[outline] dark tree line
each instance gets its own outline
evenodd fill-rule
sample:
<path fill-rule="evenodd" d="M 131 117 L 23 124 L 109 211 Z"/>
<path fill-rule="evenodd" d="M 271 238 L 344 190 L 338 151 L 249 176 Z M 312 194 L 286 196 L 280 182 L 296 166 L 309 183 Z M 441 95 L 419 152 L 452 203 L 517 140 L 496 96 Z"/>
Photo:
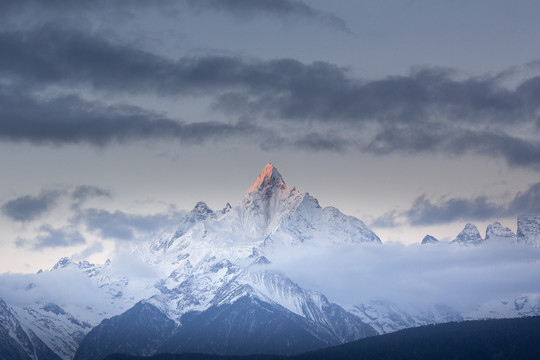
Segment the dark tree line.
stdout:
<path fill-rule="evenodd" d="M 241 356 L 236 357 L 212 355 L 192 354 L 175 355 L 169 354 L 155 355 L 149 358 L 124 355 L 111 355 L 105 359 L 110 360 L 263 360 L 291 360 L 324 359 L 349 360 L 367 359 L 371 360 L 384 359 L 457 359 L 540 359 L 540 316 L 512 319 L 465 321 L 465 322 L 431 325 L 407 329 L 384 335 L 370 337 L 342 345 L 290 357 L 263 355 Z"/>

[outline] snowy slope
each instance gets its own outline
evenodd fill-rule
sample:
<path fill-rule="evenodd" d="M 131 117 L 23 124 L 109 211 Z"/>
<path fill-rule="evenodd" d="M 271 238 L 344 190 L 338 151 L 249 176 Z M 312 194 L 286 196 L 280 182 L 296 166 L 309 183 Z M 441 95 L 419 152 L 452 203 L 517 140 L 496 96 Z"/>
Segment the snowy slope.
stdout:
<path fill-rule="evenodd" d="M 23 359 L 34 360 L 43 359 L 57 360 L 61 359 L 29 329 L 24 327 L 19 321 L 14 310 L 10 307 L 0 298 L 0 359 L 4 360 Z"/>
<path fill-rule="evenodd" d="M 411 304 L 398 304 L 382 299 L 376 299 L 364 304 L 356 305 L 349 311 L 358 316 L 366 323 L 370 325 L 380 334 L 388 333 L 406 328 L 438 323 L 454 321 L 461 321 L 464 319 L 461 314 L 448 306 L 440 304 L 427 307 Z"/>
<path fill-rule="evenodd" d="M 524 215 L 518 217 L 517 232 L 517 238 L 519 242 L 522 242 L 535 247 L 540 247 L 540 216 Z"/>
<path fill-rule="evenodd" d="M 499 222 L 494 222 L 493 224 L 489 224 L 486 229 L 486 235 L 485 240 L 488 241 L 516 242 L 516 235 L 507 227 L 502 226 Z"/>
<path fill-rule="evenodd" d="M 302 326 L 313 326 L 321 344 L 338 344 L 375 333 L 372 328 L 339 306 L 329 302 L 325 296 L 319 293 L 303 289 L 282 273 L 269 270 L 264 266 L 270 262 L 264 255 L 272 256 L 275 242 L 290 246 L 301 244 L 308 240 L 311 244 L 324 243 L 337 246 L 345 244 L 369 242 L 380 243 L 380 239 L 358 219 L 344 215 L 335 208 L 321 208 L 316 199 L 286 185 L 281 176 L 272 165 L 268 164 L 245 194 L 236 207 L 227 206 L 221 211 L 214 211 L 201 201 L 187 214 L 170 238 L 163 236 L 156 240 L 138 244 L 133 251 L 150 263 L 163 269 L 169 275 L 153 283 L 158 294 L 146 298 L 146 303 L 150 304 L 174 321 L 180 329 L 184 326 L 183 316 L 193 312 L 204 313 L 211 308 L 216 309 L 236 304 L 243 299 L 254 299 L 268 311 L 273 309 L 287 318 L 284 312 L 305 319 Z M 94 344 L 87 349 L 99 346 Z M 258 320 L 254 319 L 254 327 Z"/>
<path fill-rule="evenodd" d="M 248 269 L 255 259 L 264 254 L 271 257 L 273 246 L 277 243 L 289 246 L 308 242 L 312 244 L 323 243 L 338 246 L 342 244 L 370 242 L 380 243 L 380 239 L 358 219 L 343 214 L 334 208 L 321 208 L 315 198 L 286 185 L 276 168 L 268 164 L 247 191 L 236 207 L 227 207 L 221 211 L 212 211 L 205 203 L 198 203 L 192 211 L 188 213 L 171 239 L 162 241 L 158 247 L 150 242 L 145 250 L 154 261 L 169 266 L 169 276 L 159 281 L 156 285 L 160 293 L 151 298 L 151 303 L 163 310 L 172 318 L 178 320 L 181 315 L 189 311 L 200 311 L 210 306 L 215 294 L 225 285 L 234 280 L 252 284 L 254 288 L 261 288 L 260 278 L 247 275 L 255 273 Z M 280 305 L 285 305 L 286 300 L 279 300 Z M 288 286 L 285 281 L 282 286 Z"/>
<path fill-rule="evenodd" d="M 480 234 L 475 224 L 467 223 L 462 231 L 457 235 L 456 239 L 451 242 L 463 245 L 480 245 L 483 241 Z"/>

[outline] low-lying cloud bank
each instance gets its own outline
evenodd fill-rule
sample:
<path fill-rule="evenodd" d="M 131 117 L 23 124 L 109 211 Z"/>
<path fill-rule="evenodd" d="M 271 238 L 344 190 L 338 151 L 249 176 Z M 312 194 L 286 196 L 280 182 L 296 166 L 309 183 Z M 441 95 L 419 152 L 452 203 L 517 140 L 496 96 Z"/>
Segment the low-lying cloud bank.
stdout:
<path fill-rule="evenodd" d="M 298 251 L 278 250 L 271 257 L 271 268 L 283 271 L 302 286 L 320 291 L 328 296 L 330 300 L 348 306 L 363 304 L 374 299 L 384 299 L 400 304 L 414 304 L 420 306 L 439 304 L 445 304 L 462 311 L 470 310 L 476 305 L 491 301 L 511 301 L 526 294 L 540 294 L 540 249 L 520 244 L 493 242 L 489 241 L 480 246 L 464 246 L 447 244 L 411 245 L 393 244 L 352 246 L 328 249 L 318 249 L 303 245 Z"/>
<path fill-rule="evenodd" d="M 285 274 L 302 287 L 322 292 L 332 301 L 346 307 L 368 303 L 373 300 L 382 299 L 404 306 L 413 305 L 419 307 L 442 304 L 463 312 L 472 310 L 475 306 L 489 302 L 512 301 L 525 295 L 540 295 L 540 249 L 525 245 L 492 241 L 479 246 L 465 246 L 445 244 L 415 245 L 406 246 L 399 244 L 372 245 L 366 244 L 345 247 L 315 248 L 305 243 L 297 248 L 277 249 L 269 257 L 272 262 L 267 269 L 277 270 Z M 8 303 L 16 305 L 30 304 L 36 301 L 50 301 L 74 310 L 86 304 L 103 309 L 107 308 L 106 297 L 77 267 L 69 267 L 64 269 L 36 274 L 0 274 L 0 294 Z M 123 279 L 127 279 L 130 285 L 127 290 L 134 294 L 143 291 L 150 296 L 158 291 L 151 286 L 159 279 L 168 275 L 133 255 L 119 250 L 112 261 L 114 273 Z"/>

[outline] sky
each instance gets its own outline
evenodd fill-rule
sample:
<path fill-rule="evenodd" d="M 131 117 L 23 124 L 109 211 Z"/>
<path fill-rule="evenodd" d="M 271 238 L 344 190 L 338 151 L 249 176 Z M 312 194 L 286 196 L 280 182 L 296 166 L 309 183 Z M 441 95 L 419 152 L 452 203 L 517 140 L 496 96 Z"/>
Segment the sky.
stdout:
<path fill-rule="evenodd" d="M 333 206 L 364 221 L 386 243 L 416 244 L 428 233 L 442 240 L 452 240 L 467 222 L 474 222 L 483 234 L 487 224 L 498 221 L 516 231 L 516 215 L 525 214 L 540 215 L 540 55 L 538 45 L 540 5 L 537 1 L 351 1 L 249 0 L 73 1 L 7 0 L 0 5 L 0 272 L 30 272 L 51 268 L 62 255 L 100 263 L 125 244 L 171 227 L 200 200 L 217 209 L 236 204 L 268 161 L 274 164 L 288 184 L 316 197 L 322 206 Z"/>

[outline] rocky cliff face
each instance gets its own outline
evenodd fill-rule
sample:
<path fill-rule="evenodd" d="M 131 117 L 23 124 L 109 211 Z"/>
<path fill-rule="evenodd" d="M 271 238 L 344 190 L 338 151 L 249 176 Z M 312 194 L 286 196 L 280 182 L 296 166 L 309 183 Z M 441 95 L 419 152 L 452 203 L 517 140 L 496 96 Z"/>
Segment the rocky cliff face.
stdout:
<path fill-rule="evenodd" d="M 61 360 L 61 358 L 56 354 L 34 334 L 31 330 L 24 328 L 19 321 L 14 311 L 0 298 L 0 360 L 38 360 L 42 359 L 51 360 Z"/>
<path fill-rule="evenodd" d="M 516 242 L 516 235 L 509 228 L 502 226 L 499 222 L 495 222 L 487 226 L 485 241 L 501 241 Z"/>
<path fill-rule="evenodd" d="M 467 223 L 464 228 L 457 236 L 453 243 L 456 243 L 466 245 L 477 245 L 482 244 L 483 240 L 475 224 Z"/>
<path fill-rule="evenodd" d="M 518 217 L 517 224 L 517 241 L 536 247 L 540 247 L 540 216 L 524 215 Z"/>

